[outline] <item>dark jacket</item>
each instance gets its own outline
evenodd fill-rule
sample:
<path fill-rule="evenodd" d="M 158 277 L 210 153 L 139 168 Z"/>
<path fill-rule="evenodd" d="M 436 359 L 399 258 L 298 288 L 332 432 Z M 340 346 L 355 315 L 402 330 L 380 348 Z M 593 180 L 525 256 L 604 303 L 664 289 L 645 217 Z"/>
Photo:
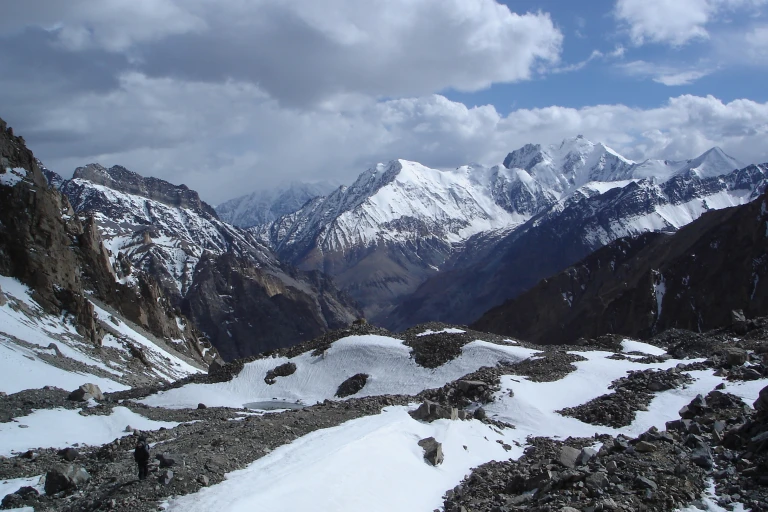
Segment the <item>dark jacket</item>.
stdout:
<path fill-rule="evenodd" d="M 144 464 L 148 463 L 150 456 L 149 446 L 146 441 L 140 440 L 136 446 L 134 451 L 134 455 L 135 461 L 139 464 Z"/>

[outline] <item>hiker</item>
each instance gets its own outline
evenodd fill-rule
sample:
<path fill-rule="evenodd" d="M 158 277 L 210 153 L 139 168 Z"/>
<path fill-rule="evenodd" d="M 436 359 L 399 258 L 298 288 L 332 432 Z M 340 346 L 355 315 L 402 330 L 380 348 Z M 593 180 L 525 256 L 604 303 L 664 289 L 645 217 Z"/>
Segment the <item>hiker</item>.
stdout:
<path fill-rule="evenodd" d="M 139 439 L 134 451 L 134 458 L 138 466 L 138 477 L 140 481 L 146 478 L 148 474 L 148 468 L 150 456 L 149 445 L 145 436 L 141 435 Z"/>

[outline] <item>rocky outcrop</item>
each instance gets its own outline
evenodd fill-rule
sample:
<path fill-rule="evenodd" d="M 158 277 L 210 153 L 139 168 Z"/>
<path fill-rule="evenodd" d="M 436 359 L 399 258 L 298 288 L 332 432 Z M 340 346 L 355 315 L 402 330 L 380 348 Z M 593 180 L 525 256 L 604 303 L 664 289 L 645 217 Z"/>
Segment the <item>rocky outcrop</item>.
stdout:
<path fill-rule="evenodd" d="M 609 332 L 644 338 L 671 327 L 700 331 L 733 325 L 732 310 L 742 310 L 747 317 L 764 316 L 768 311 L 768 240 L 765 235 L 768 222 L 768 198 L 763 194 L 759 199 L 742 206 L 707 213 L 673 235 L 650 234 L 634 239 L 622 239 L 594 253 L 578 264 L 542 281 L 528 292 L 490 311 L 472 326 L 477 329 L 518 337 L 537 343 L 573 343 L 581 337 L 590 338 Z M 748 322 L 740 326 L 748 329 Z"/>
<path fill-rule="evenodd" d="M 280 263 L 269 249 L 248 232 L 222 222 L 198 196 L 196 192 L 158 180 L 143 177 L 118 166 L 107 170 L 95 164 L 78 170 L 62 187 L 81 217 L 94 216 L 96 227 L 110 248 L 105 255 L 120 280 L 130 282 L 143 275 L 143 282 L 135 285 L 148 300 L 122 303 L 134 310 L 133 316 L 165 336 L 175 329 L 175 323 L 142 308 L 143 304 L 158 299 L 166 310 L 177 316 L 182 313 L 191 320 L 186 324 L 199 328 L 228 360 L 298 343 L 333 328 L 347 324 L 361 314 L 351 301 L 339 293 L 331 282 L 320 272 L 301 272 Z"/>
<path fill-rule="evenodd" d="M 179 327 L 169 303 L 158 293 L 148 293 L 152 288 L 151 279 L 137 274 L 134 286 L 117 282 L 115 272 L 94 220 L 87 216 L 78 218 L 67 197 L 50 185 L 37 160 L 20 137 L 15 137 L 4 121 L 0 120 L 0 178 L 14 172 L 15 179 L 0 179 L 0 274 L 18 278 L 34 291 L 33 298 L 48 312 L 58 315 L 65 311 L 74 317 L 77 331 L 97 346 L 108 327 L 97 321 L 88 293 L 93 292 L 92 297 L 101 301 L 161 338 L 183 340 L 183 352 L 204 362 L 203 351 L 210 360 L 216 354 L 200 334 Z"/>
<path fill-rule="evenodd" d="M 648 180 L 635 181 L 601 192 L 585 186 L 510 232 L 500 233 L 488 232 L 473 236 L 441 267 L 441 271 L 421 284 L 417 290 L 399 302 L 387 317 L 377 319 L 381 325 L 393 330 L 400 330 L 425 321 L 440 321 L 469 324 L 476 321 L 492 308 L 518 297 L 541 281 L 575 264 L 613 241 L 627 237 L 641 237 L 646 232 L 673 233 L 714 206 L 740 205 L 747 199 L 754 199 L 765 190 L 768 176 L 768 163 L 736 170 L 722 176 L 700 177 L 694 174 L 678 175 L 661 184 Z M 573 291 L 569 288 L 557 291 L 566 293 L 560 300 L 567 308 L 569 293 L 578 293 L 579 285 Z"/>
<path fill-rule="evenodd" d="M 321 335 L 324 331 L 343 327 L 356 318 L 356 310 L 335 292 L 333 286 L 318 275 L 313 275 L 316 288 L 304 281 L 285 279 L 231 253 L 218 255 L 204 254 L 198 265 L 193 282 L 182 304 L 182 310 L 204 332 L 208 334 L 226 361 L 282 347 L 287 347 Z"/>
<path fill-rule="evenodd" d="M 171 206 L 180 207 L 197 211 L 202 211 L 216 218 L 216 212 L 211 206 L 201 200 L 197 192 L 182 184 L 177 186 L 163 180 L 151 177 L 144 177 L 121 166 L 114 166 L 108 169 L 96 163 L 77 168 L 74 173 L 73 179 L 84 179 L 103 186 L 126 193 L 143 196 Z"/>

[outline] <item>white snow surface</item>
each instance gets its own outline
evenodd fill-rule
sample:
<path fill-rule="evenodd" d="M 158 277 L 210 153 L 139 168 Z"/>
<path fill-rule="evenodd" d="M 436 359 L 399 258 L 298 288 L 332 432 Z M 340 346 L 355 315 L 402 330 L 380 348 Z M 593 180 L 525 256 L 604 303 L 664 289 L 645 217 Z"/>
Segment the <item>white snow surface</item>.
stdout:
<path fill-rule="evenodd" d="M 4 173 L 0 174 L 0 184 L 6 186 L 12 187 L 17 183 L 23 180 L 27 175 L 27 171 L 22 168 L 6 168 Z"/>
<path fill-rule="evenodd" d="M 293 358 L 266 358 L 247 363 L 239 375 L 229 382 L 212 384 L 190 384 L 149 396 L 141 401 L 147 405 L 172 408 L 194 408 L 201 402 L 209 406 L 241 408 L 245 403 L 268 401 L 273 399 L 310 404 L 333 398 L 340 384 L 355 374 L 364 373 L 370 375 L 365 387 L 353 397 L 399 394 L 415 395 L 424 390 L 441 386 L 485 366 L 494 366 L 501 361 L 517 362 L 533 355 L 536 351 L 521 347 L 499 345 L 482 341 L 475 341 L 465 345 L 459 357 L 435 369 L 418 366 L 410 356 L 411 349 L 398 339 L 373 335 L 345 337 L 333 343 L 323 356 L 313 356 L 310 351 Z M 268 370 L 290 361 L 297 366 L 296 372 L 286 377 L 278 377 L 275 384 L 269 385 L 263 381 Z"/>
<path fill-rule="evenodd" d="M 627 353 L 632 352 L 638 352 L 650 355 L 662 355 L 666 353 L 664 349 L 642 342 L 630 339 L 623 339 L 621 345 L 622 347 L 622 351 Z"/>
<path fill-rule="evenodd" d="M 486 410 L 492 417 L 514 424 L 517 428 L 498 431 L 478 421 L 436 421 L 430 424 L 415 421 L 406 414 L 409 407 L 389 407 L 380 414 L 349 421 L 339 426 L 314 432 L 278 449 L 241 470 L 228 474 L 225 481 L 194 494 L 170 500 L 166 510 L 196 512 L 214 508 L 235 512 L 243 512 L 258 509 L 281 511 L 309 510 L 342 512 L 362 510 L 375 511 L 417 511 L 441 509 L 443 492 L 453 487 L 474 467 L 488 461 L 520 457 L 528 435 L 564 438 L 568 436 L 587 437 L 597 433 L 638 435 L 652 426 L 664 428 L 666 421 L 677 417 L 677 411 L 699 393 L 705 394 L 724 381 L 709 371 L 689 372 L 696 381 L 686 388 L 658 393 L 647 410 L 638 413 L 631 426 L 621 429 L 591 425 L 558 414 L 556 410 L 582 404 L 604 393 L 610 383 L 630 371 L 651 368 L 666 369 L 678 364 L 680 360 L 669 360 L 662 363 L 644 364 L 629 360 L 608 360 L 609 351 L 578 352 L 587 359 L 574 363 L 577 369 L 558 382 L 531 382 L 524 377 L 502 376 L 501 389 Z M 430 436 L 442 443 L 446 461 L 435 468 L 424 463 L 418 440 Z M 727 391 L 741 397 L 750 405 L 768 379 L 757 381 L 727 384 Z M 355 344 L 387 345 L 382 341 L 346 338 L 336 351 L 337 356 Z M 626 339 L 624 349 L 657 352 L 657 348 Z M 497 440 L 513 445 L 511 451 L 505 452 Z M 258 376 L 263 380 L 263 373 L 270 365 L 259 368 Z M 304 387 L 298 377 L 291 384 Z M 169 407 L 173 405 L 172 396 L 166 395 Z M 187 401 L 183 392 L 174 398 Z M 297 375 L 308 361 L 302 360 Z"/>
<path fill-rule="evenodd" d="M 120 391 L 130 388 L 119 380 L 126 370 L 121 363 L 100 358 L 98 348 L 80 335 L 66 317 L 57 317 L 46 313 L 32 298 L 28 287 L 11 277 L 0 276 L 0 288 L 7 301 L 0 310 L 0 392 L 15 393 L 25 389 L 34 389 L 49 385 L 72 390 L 87 382 L 97 384 L 102 391 Z M 109 314 L 98 306 L 93 305 L 98 317 L 120 333 L 128 341 L 145 349 L 145 354 L 152 364 L 155 375 L 169 382 L 201 371 L 178 356 L 160 347 L 118 319 L 119 325 L 115 325 L 109 318 Z M 47 348 L 51 343 L 55 344 L 62 356 L 86 365 L 90 371 L 66 371 L 46 361 L 41 355 L 56 356 L 55 350 Z M 117 348 L 121 353 L 124 361 L 131 360 L 129 349 L 110 334 L 105 336 L 103 346 Z M 97 369 L 106 372 L 114 379 L 98 375 Z"/>
<path fill-rule="evenodd" d="M 434 331 L 430 329 L 416 335 L 418 337 L 427 336 L 427 335 L 444 333 L 451 334 L 459 334 L 467 332 L 461 329 L 453 328 L 446 328 L 439 331 Z"/>
<path fill-rule="evenodd" d="M 14 422 L 0 424 L 0 455 L 7 456 L 31 449 L 46 448 L 64 448 L 77 443 L 97 446 L 108 443 L 117 438 L 133 434 L 125 432 L 126 426 L 141 430 L 157 430 L 162 427 L 174 428 L 179 423 L 154 421 L 137 414 L 124 407 L 115 407 L 109 416 L 96 415 L 82 416 L 77 410 L 57 409 L 36 411 L 27 416 L 15 418 Z M 20 428 L 19 425 L 26 425 L 28 428 Z"/>
<path fill-rule="evenodd" d="M 8 494 L 13 493 L 22 487 L 28 486 L 36 489 L 40 494 L 44 494 L 44 486 L 40 484 L 43 475 L 39 475 L 34 477 L 19 478 L 4 480 L 0 480 L 0 499 Z M 9 509 L 12 510 L 28 510 L 34 512 L 34 511 L 30 506 L 25 509 Z"/>

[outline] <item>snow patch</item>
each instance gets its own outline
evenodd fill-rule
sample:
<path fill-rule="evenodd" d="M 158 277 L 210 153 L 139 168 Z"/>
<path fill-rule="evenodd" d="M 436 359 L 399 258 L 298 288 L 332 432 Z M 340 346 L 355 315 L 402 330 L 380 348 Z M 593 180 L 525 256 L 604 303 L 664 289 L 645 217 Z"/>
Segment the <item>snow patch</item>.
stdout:
<path fill-rule="evenodd" d="M 7 456 L 31 449 L 46 448 L 65 448 L 74 444 L 101 445 L 131 434 L 124 432 L 127 425 L 140 430 L 157 430 L 162 427 L 173 428 L 180 424 L 173 422 L 163 422 L 150 420 L 124 407 L 115 407 L 109 416 L 96 415 L 83 416 L 76 410 L 59 409 L 47 410 L 38 410 L 27 416 L 16 418 L 16 422 L 0 424 L 0 455 Z M 24 424 L 29 428 L 18 428 Z"/>
<path fill-rule="evenodd" d="M 429 329 L 423 332 L 416 335 L 418 337 L 426 336 L 428 335 L 444 333 L 453 334 L 459 334 L 467 332 L 461 329 L 451 328 L 445 328 L 439 331 L 434 331 Z"/>
<path fill-rule="evenodd" d="M 621 346 L 623 352 L 627 353 L 632 352 L 638 352 L 650 355 L 658 356 L 666 354 L 665 350 L 661 348 L 645 343 L 627 338 L 627 339 L 622 340 Z"/>
<path fill-rule="evenodd" d="M 246 364 L 240 374 L 230 382 L 211 384 L 192 384 L 151 395 L 141 401 L 147 405 L 171 408 L 195 408 L 200 401 L 209 406 L 241 408 L 246 403 L 269 401 L 275 399 L 291 402 L 301 401 L 307 405 L 334 398 L 339 385 L 354 374 L 363 373 L 370 375 L 366 384 L 354 397 L 400 394 L 414 395 L 426 389 L 436 388 L 485 366 L 494 366 L 502 361 L 516 362 L 527 358 L 538 352 L 523 347 L 505 346 L 477 340 L 465 345 L 460 356 L 435 369 L 418 366 L 411 356 L 411 349 L 398 339 L 373 335 L 345 337 L 333 343 L 322 358 L 313 356 L 310 351 L 290 359 L 284 357 L 260 359 Z M 264 381 L 267 371 L 290 361 L 297 365 L 296 372 L 290 376 L 278 378 L 275 384 L 267 385 Z"/>

